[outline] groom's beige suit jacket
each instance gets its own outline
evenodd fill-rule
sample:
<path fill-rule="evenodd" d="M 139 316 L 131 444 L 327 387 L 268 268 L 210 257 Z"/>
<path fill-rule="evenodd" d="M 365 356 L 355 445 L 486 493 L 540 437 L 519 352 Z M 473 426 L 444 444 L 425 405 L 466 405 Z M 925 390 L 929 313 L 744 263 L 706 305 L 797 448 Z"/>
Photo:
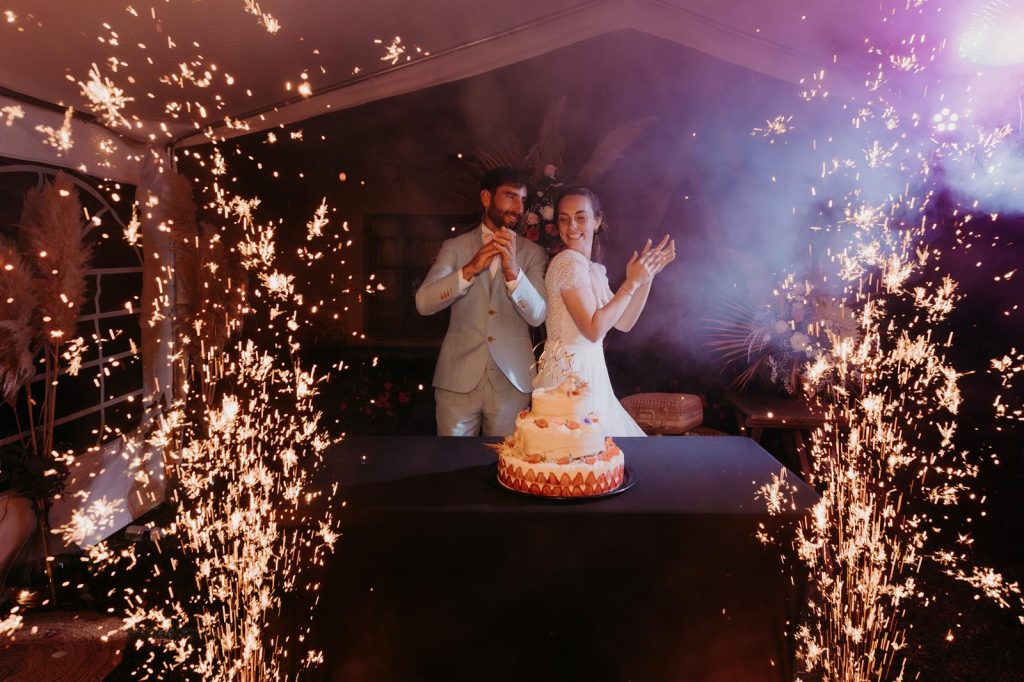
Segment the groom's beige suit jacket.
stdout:
<path fill-rule="evenodd" d="M 487 269 L 477 275 L 463 293 L 459 295 L 460 269 L 470 261 L 483 244 L 482 227 L 478 227 L 444 242 L 433 265 L 416 293 L 416 307 L 420 314 L 429 315 L 451 307 L 451 316 L 448 329 L 442 345 L 433 380 L 434 387 L 463 394 L 475 389 L 486 368 L 488 355 L 517 389 L 525 393 L 530 393 L 535 372 L 530 327 L 540 325 L 545 319 L 547 307 L 544 280 L 546 257 L 542 248 L 520 235 L 516 238 L 518 262 L 523 275 L 513 292 L 509 292 L 500 269 L 493 278 Z"/>

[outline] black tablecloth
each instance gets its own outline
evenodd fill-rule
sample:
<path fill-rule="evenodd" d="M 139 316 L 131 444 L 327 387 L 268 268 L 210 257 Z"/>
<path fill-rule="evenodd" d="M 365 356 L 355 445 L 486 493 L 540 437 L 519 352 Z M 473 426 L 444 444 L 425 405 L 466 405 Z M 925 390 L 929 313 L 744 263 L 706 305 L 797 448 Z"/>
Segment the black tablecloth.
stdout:
<path fill-rule="evenodd" d="M 520 496 L 500 488 L 494 479 L 496 456 L 483 439 L 408 437 L 351 437 L 328 453 L 328 467 L 341 486 L 343 535 L 327 568 L 312 644 L 326 649 L 325 666 L 316 674 L 329 679 L 615 679 L 774 680 L 792 677 L 791 647 L 785 637 L 785 623 L 798 607 L 799 596 L 780 562 L 785 548 L 761 545 L 754 537 L 759 528 L 784 536 L 795 517 L 769 517 L 754 492 L 783 466 L 750 439 L 734 437 L 617 438 L 636 485 L 622 494 L 593 501 L 548 501 Z M 792 475 L 799 514 L 817 499 L 813 491 Z"/>

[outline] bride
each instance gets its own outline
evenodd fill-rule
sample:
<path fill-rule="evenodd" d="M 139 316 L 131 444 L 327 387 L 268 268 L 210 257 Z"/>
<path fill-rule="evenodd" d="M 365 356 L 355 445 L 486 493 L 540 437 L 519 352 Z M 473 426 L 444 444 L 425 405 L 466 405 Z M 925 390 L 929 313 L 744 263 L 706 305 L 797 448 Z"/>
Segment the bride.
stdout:
<path fill-rule="evenodd" d="M 557 203 L 557 219 L 561 238 L 567 248 L 550 261 L 545 279 L 548 300 L 546 356 L 541 363 L 561 365 L 564 357 L 581 380 L 589 384 L 594 409 L 606 422 L 605 434 L 611 436 L 645 436 L 644 432 L 621 406 L 612 389 L 603 352 L 602 340 L 612 327 L 627 333 L 634 326 L 646 303 L 653 278 L 675 258 L 675 245 L 667 236 L 655 247 L 649 239 L 640 253 L 634 252 L 627 266 L 625 280 L 615 293 L 610 290 L 605 267 L 593 261 L 595 235 L 600 235 L 604 229 L 599 199 L 589 188 L 578 187 L 566 190 Z"/>

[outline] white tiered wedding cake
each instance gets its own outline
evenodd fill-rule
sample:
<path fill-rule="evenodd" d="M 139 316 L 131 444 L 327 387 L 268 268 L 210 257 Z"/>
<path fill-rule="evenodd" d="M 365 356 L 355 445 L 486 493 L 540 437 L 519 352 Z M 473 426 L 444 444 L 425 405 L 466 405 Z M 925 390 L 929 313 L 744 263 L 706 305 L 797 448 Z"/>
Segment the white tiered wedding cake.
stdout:
<path fill-rule="evenodd" d="M 624 472 L 624 455 L 611 438 L 604 435 L 599 416 L 588 408 L 587 384 L 580 384 L 571 376 L 554 388 L 538 388 L 533 391 L 531 410 L 519 413 L 514 434 L 498 446 L 498 480 L 508 488 L 524 493 L 550 497 L 583 497 L 599 495 L 612 491 L 622 484 Z"/>

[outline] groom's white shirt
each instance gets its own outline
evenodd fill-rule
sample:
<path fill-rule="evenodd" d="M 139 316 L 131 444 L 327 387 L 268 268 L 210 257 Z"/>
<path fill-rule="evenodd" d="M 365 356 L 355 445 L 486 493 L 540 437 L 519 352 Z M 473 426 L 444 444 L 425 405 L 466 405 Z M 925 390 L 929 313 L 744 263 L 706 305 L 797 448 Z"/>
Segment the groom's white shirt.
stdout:
<path fill-rule="evenodd" d="M 463 393 L 471 391 L 478 383 L 486 368 L 488 356 L 492 357 L 496 365 L 519 391 L 526 393 L 532 390 L 534 356 L 529 328 L 544 322 L 547 308 L 544 280 L 546 257 L 541 247 L 517 234 L 515 245 L 521 274 L 515 281 L 497 285 L 501 270 L 495 270 L 495 277 L 483 275 L 468 281 L 462 277 L 461 268 L 470 262 L 484 242 L 485 225 L 443 242 L 433 265 L 416 293 L 416 306 L 421 315 L 430 315 L 451 306 L 451 317 L 435 371 L 433 386 L 446 390 Z"/>

